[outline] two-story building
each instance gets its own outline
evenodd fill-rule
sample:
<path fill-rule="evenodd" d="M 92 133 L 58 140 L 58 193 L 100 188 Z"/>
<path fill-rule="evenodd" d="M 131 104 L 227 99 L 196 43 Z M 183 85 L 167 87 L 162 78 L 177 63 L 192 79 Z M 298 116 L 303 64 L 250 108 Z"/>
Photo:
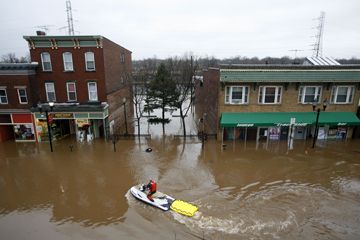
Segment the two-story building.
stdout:
<path fill-rule="evenodd" d="M 38 65 L 37 63 L 1 63 L 0 66 L 0 142 L 1 142 L 13 139 L 18 142 L 23 141 L 36 141 L 34 119 L 30 111 L 30 108 L 33 104 L 34 95 L 31 86 L 35 80 L 36 69 Z"/>
<path fill-rule="evenodd" d="M 102 36 L 97 35 L 83 36 L 47 36 L 40 32 L 37 36 L 23 36 L 29 45 L 31 61 L 38 62 L 39 66 L 36 70 L 36 80 L 32 88 L 36 97 L 34 100 L 35 106 L 30 110 L 34 113 L 38 142 L 47 137 L 46 117 L 39 107 L 46 108 L 51 111 L 50 115 L 52 132 L 55 138 L 77 133 L 77 139 L 105 137 L 112 131 L 119 132 L 124 131 L 124 106 L 131 116 L 132 109 L 130 88 L 131 84 L 131 52 L 123 47 Z M 51 110 L 48 106 L 49 102 L 54 102 L 54 106 Z"/>
<path fill-rule="evenodd" d="M 206 116 L 206 133 L 217 134 L 219 140 L 273 140 L 288 139 L 290 126 L 294 129 L 293 139 L 305 139 L 314 136 L 316 122 L 319 122 L 318 139 L 336 139 L 351 138 L 355 126 L 360 125 L 360 121 L 356 114 L 359 107 L 360 87 L 360 66 L 348 65 L 327 66 L 301 65 L 239 65 L 235 66 L 224 66 L 220 68 L 211 68 L 205 71 L 203 81 L 196 84 L 196 102 L 199 116 Z M 319 118 L 316 117 L 319 109 Z"/>

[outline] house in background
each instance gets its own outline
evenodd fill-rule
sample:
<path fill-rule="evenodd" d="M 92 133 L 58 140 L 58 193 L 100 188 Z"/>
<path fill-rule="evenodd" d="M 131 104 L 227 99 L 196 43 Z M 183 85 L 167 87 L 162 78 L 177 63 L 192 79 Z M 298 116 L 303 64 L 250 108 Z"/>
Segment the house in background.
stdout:
<path fill-rule="evenodd" d="M 0 63 L 0 142 L 10 140 L 14 140 L 18 142 L 27 141 L 36 141 L 34 119 L 30 111 L 30 108 L 33 104 L 35 99 L 31 86 L 35 80 L 36 69 L 38 65 L 37 63 Z"/>
<path fill-rule="evenodd" d="M 317 111 L 312 111 L 320 108 L 319 119 L 319 139 L 337 139 L 352 138 L 354 127 L 360 125 L 360 121 L 356 114 L 360 96 L 360 65 L 333 65 L 329 66 L 315 65 L 237 65 L 235 66 L 223 66 L 219 68 L 211 68 L 204 72 L 204 80 L 196 85 L 196 100 L 198 115 L 206 115 L 206 132 L 216 134 L 219 140 L 254 140 L 258 141 L 288 139 L 290 123 L 294 125 L 294 139 L 306 139 L 314 135 Z"/>
<path fill-rule="evenodd" d="M 52 132 L 55 138 L 65 136 L 69 134 L 76 134 L 79 140 L 91 139 L 101 137 L 106 137 L 112 132 L 125 132 L 124 106 L 131 116 L 132 109 L 130 88 L 131 84 L 131 73 L 132 67 L 131 52 L 123 47 L 102 36 L 97 35 L 81 36 L 47 36 L 40 31 L 37 36 L 23 36 L 29 45 L 31 61 L 39 63 L 36 73 L 36 80 L 32 88 L 36 97 L 32 100 L 35 104 L 31 110 L 34 114 L 37 136 L 39 141 L 47 137 L 46 116 L 41 112 L 39 107 L 48 108 L 50 102 L 55 102 L 50 114 Z"/>

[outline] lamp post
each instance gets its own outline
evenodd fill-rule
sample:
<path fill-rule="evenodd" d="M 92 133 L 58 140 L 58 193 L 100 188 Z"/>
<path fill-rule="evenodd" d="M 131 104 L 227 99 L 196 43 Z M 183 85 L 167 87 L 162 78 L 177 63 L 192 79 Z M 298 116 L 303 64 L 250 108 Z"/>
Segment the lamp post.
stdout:
<path fill-rule="evenodd" d="M 54 102 L 49 102 L 48 105 L 50 107 L 46 107 L 48 108 L 43 109 L 43 104 L 42 106 L 39 102 L 38 107 L 40 113 L 45 112 L 46 119 L 48 131 L 48 133 L 50 148 L 51 152 L 53 152 L 52 139 L 51 131 L 51 127 L 49 123 L 49 110 L 50 112 L 52 111 L 54 106 Z"/>
<path fill-rule="evenodd" d="M 124 96 L 123 100 L 124 110 L 125 125 L 125 136 L 129 135 L 128 134 L 127 120 L 126 111 L 126 99 Z"/>
<path fill-rule="evenodd" d="M 318 127 L 319 117 L 321 109 L 319 108 L 316 109 L 317 113 L 315 127 L 313 141 L 312 148 L 316 147 L 315 146 L 316 141 L 318 137 Z M 325 99 L 323 103 L 323 111 L 325 111 L 328 104 L 328 101 Z M 318 102 L 314 101 L 312 107 L 313 107 L 313 111 L 315 111 L 317 103 Z"/>

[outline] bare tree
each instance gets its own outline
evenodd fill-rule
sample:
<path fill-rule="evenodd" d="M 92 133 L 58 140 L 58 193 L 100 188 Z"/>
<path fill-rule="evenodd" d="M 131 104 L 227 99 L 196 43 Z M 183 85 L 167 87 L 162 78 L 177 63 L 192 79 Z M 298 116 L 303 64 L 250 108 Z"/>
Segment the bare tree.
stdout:
<path fill-rule="evenodd" d="M 28 55 L 24 57 L 19 57 L 21 58 L 16 57 L 15 53 L 7 53 L 9 54 L 2 55 L 0 62 L 5 63 L 26 63 L 30 62 L 30 58 L 29 55 Z"/>
<path fill-rule="evenodd" d="M 171 70 L 174 80 L 175 78 L 177 91 L 179 95 L 175 103 L 175 108 L 179 109 L 183 132 L 183 136 L 186 137 L 186 128 L 185 119 L 191 107 L 192 102 L 191 99 L 192 98 L 193 80 L 194 75 L 197 64 L 194 65 L 194 61 L 192 56 L 185 55 L 182 59 L 175 58 L 169 59 L 169 66 L 171 67 L 172 71 Z"/>

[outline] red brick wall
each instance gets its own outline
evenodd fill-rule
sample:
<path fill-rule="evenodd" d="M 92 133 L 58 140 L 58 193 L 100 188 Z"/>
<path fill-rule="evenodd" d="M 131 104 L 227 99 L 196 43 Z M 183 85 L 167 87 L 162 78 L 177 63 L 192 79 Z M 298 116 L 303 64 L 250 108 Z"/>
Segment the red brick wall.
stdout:
<path fill-rule="evenodd" d="M 27 109 L 31 107 L 33 102 L 33 99 L 30 84 L 30 79 L 34 76 L 26 75 L 1 75 L 0 73 L 0 87 L 4 86 L 5 88 L 6 86 L 6 91 L 8 100 L 8 104 L 0 104 L 0 109 Z M 15 86 L 26 86 L 26 91 L 28 100 L 28 104 L 20 104 L 17 89 Z"/>
<path fill-rule="evenodd" d="M 45 48 L 30 49 L 31 60 L 39 63 L 36 79 L 38 84 L 39 94 L 41 101 L 46 101 L 45 84 L 46 81 L 54 81 L 55 85 L 56 101 L 59 102 L 67 102 L 68 100 L 67 95 L 66 82 L 71 81 L 76 81 L 77 101 L 83 103 L 88 102 L 89 99 L 88 94 L 88 88 L 87 84 L 89 81 L 93 81 L 97 82 L 98 96 L 98 101 L 106 101 L 105 76 L 104 72 L 103 49 L 94 47 L 82 47 L 79 49 L 75 49 L 71 47 L 64 48 L 62 47 L 57 49 Z M 40 54 L 43 52 L 47 52 L 51 55 L 52 72 L 44 72 L 42 69 L 41 58 Z M 74 72 L 64 72 L 63 56 L 61 55 L 65 52 L 70 52 L 72 53 Z M 95 57 L 95 71 L 93 72 L 86 71 L 85 62 L 85 52 L 89 51 L 93 52 Z"/>
<path fill-rule="evenodd" d="M 205 122 L 205 129 L 206 133 L 211 134 L 216 134 L 218 127 L 219 123 L 218 114 L 218 103 L 219 79 L 219 69 L 211 69 L 211 68 L 203 72 L 203 82 L 201 87 L 200 81 L 196 81 L 195 92 L 195 99 L 196 113 L 199 118 L 201 118 L 205 112 L 206 113 Z"/>
<path fill-rule="evenodd" d="M 104 54 L 105 73 L 106 81 L 106 91 L 108 94 L 118 90 L 127 86 L 131 80 L 131 73 L 132 67 L 131 52 L 124 48 L 120 46 L 105 38 L 104 38 L 103 42 Z M 125 54 L 125 62 L 121 62 L 121 54 Z"/>

